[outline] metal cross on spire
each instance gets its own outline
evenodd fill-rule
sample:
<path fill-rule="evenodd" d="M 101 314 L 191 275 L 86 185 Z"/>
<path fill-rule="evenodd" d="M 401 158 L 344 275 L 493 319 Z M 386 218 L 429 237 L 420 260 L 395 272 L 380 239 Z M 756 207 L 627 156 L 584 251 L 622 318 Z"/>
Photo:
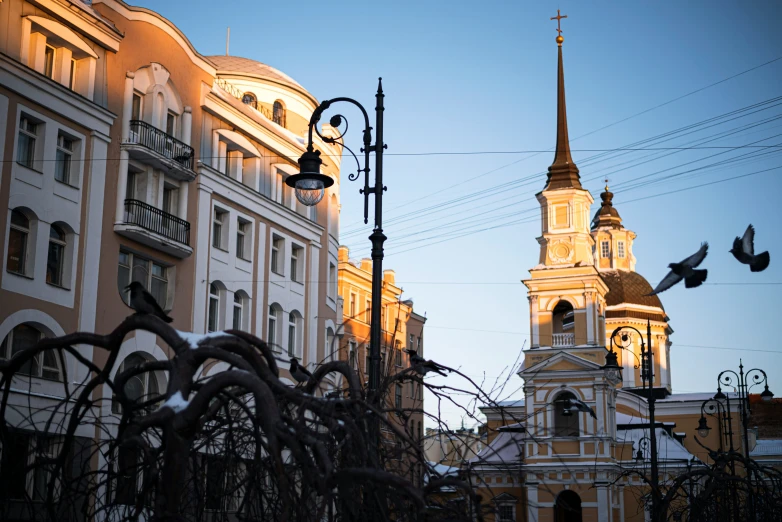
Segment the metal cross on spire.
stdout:
<path fill-rule="evenodd" d="M 561 15 L 559 8 L 557 11 L 557 16 L 551 18 L 551 20 L 557 20 L 557 25 L 558 23 L 557 29 L 558 35 L 556 38 L 558 45 L 561 46 L 564 40 L 561 34 L 562 33 L 561 26 L 561 19 L 567 18 L 567 15 Z"/>

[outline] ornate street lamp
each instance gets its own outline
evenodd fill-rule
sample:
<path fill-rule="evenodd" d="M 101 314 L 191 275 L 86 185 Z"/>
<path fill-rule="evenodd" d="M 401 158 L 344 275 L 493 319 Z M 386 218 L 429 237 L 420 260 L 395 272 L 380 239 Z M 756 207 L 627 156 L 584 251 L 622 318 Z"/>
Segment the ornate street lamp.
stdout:
<path fill-rule="evenodd" d="M 622 382 L 622 368 L 618 364 L 617 354 L 612 349 L 606 356 L 605 363 L 602 367 L 605 373 L 607 381 L 615 386 Z"/>
<path fill-rule="evenodd" d="M 325 100 L 314 110 L 309 122 L 307 149 L 299 160 L 300 172 L 287 178 L 284 182 L 295 190 L 298 201 L 307 206 L 315 205 L 322 199 L 325 189 L 334 183 L 332 178 L 321 173 L 320 168 L 322 164 L 319 151 L 313 149 L 313 130 L 324 143 L 338 144 L 349 152 L 356 159 L 357 172 L 349 175 L 348 180 L 355 181 L 362 172 L 364 176 L 364 188 L 359 191 L 364 197 L 364 223 L 368 222 L 368 209 L 370 193 L 374 195 L 374 224 L 373 231 L 369 238 L 372 244 L 371 256 L 373 260 L 370 330 L 369 399 L 378 403 L 380 399 L 378 392 L 380 382 L 381 311 L 383 243 L 386 239 L 382 227 L 382 196 L 386 188 L 383 184 L 382 154 L 386 147 L 383 141 L 383 128 L 384 96 L 381 77 L 378 84 L 375 109 L 376 125 L 375 143 L 372 145 L 372 129 L 366 109 L 354 99 L 341 97 Z M 339 128 L 344 124 L 345 130 L 340 132 L 338 136 L 324 136 L 317 127 L 323 113 L 334 104 L 342 102 L 352 104 L 361 111 L 364 121 L 362 152 L 364 157 L 363 167 L 351 149 L 345 145 L 342 139 L 348 129 L 347 119 L 339 113 L 330 118 L 329 122 L 332 127 Z M 370 162 L 370 152 L 375 154 L 375 182 L 373 187 L 369 185 Z M 376 418 L 371 424 L 376 445 L 379 441 L 378 422 Z"/>
<path fill-rule="evenodd" d="M 703 438 L 705 438 L 709 435 L 711 428 L 708 426 L 706 418 L 702 415 L 699 421 L 697 431 L 699 435 Z"/>
<path fill-rule="evenodd" d="M 651 453 L 650 449 L 651 441 L 649 437 L 644 436 L 638 440 L 638 448 L 635 455 L 635 460 L 639 463 L 644 462 L 644 453 Z"/>

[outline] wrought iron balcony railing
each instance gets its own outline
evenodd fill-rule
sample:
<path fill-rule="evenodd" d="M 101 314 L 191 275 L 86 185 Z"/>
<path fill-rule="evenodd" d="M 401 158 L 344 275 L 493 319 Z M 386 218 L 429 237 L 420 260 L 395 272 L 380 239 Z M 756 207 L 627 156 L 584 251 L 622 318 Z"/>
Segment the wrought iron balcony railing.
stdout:
<path fill-rule="evenodd" d="M 190 223 L 178 217 L 140 201 L 132 199 L 125 199 L 125 207 L 124 220 L 126 224 L 133 224 L 177 242 L 187 245 L 189 245 L 190 231 Z"/>
<path fill-rule="evenodd" d="M 189 170 L 193 170 L 193 161 L 194 155 L 193 148 L 146 122 L 139 120 L 131 120 L 128 142 L 140 145 L 177 162 Z"/>

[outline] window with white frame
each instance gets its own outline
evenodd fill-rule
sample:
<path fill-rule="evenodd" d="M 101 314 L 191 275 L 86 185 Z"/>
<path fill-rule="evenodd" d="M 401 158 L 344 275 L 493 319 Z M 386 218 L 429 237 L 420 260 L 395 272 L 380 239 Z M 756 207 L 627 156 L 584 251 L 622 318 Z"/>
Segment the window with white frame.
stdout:
<path fill-rule="evenodd" d="M 326 330 L 325 342 L 324 361 L 332 361 L 338 349 L 338 347 L 335 341 L 335 337 L 333 328 L 327 327 Z"/>
<path fill-rule="evenodd" d="M 21 115 L 18 133 L 17 152 L 17 163 L 31 169 L 37 170 L 36 154 L 37 150 L 36 145 L 39 134 L 42 130 L 43 124 L 34 121 L 27 116 L 23 114 Z"/>
<path fill-rule="evenodd" d="M 142 115 L 142 101 L 143 99 L 141 93 L 134 92 L 132 97 L 131 120 L 140 120 Z"/>
<path fill-rule="evenodd" d="M 267 337 L 267 342 L 274 352 L 280 352 L 281 348 L 279 344 L 281 340 L 279 331 L 280 325 L 280 316 L 281 310 L 280 306 L 276 304 L 272 304 L 269 308 L 268 316 Z"/>
<path fill-rule="evenodd" d="M 236 292 L 234 295 L 233 316 L 232 321 L 232 326 L 234 330 L 243 330 L 243 318 L 244 298 L 240 292 Z"/>
<path fill-rule="evenodd" d="M 228 212 L 215 207 L 213 213 L 213 231 L 212 246 L 221 250 L 227 250 L 227 246 L 225 234 L 224 232 L 227 232 L 227 224 Z"/>
<path fill-rule="evenodd" d="M 166 116 L 166 133 L 171 136 L 176 136 L 176 132 L 177 114 L 169 110 Z"/>
<path fill-rule="evenodd" d="M 11 213 L 8 248 L 6 267 L 7 271 L 21 275 L 27 275 L 27 269 L 29 262 L 28 257 L 28 253 L 30 233 L 30 221 L 24 213 L 17 209 L 13 209 Z"/>
<path fill-rule="evenodd" d="M 172 288 L 169 284 L 169 268 L 162 264 L 126 250 L 120 250 L 118 264 L 118 288 L 124 302 L 129 305 L 130 295 L 124 288 L 134 281 L 139 282 L 155 299 L 164 310 L 169 310 L 169 292 Z"/>
<path fill-rule="evenodd" d="M 617 253 L 619 258 L 624 258 L 625 256 L 625 242 L 623 241 L 618 241 L 617 246 Z"/>
<path fill-rule="evenodd" d="M 601 257 L 606 258 L 610 257 L 610 245 L 609 241 L 602 241 L 601 244 Z"/>
<path fill-rule="evenodd" d="M 64 231 L 60 226 L 53 224 L 50 228 L 46 273 L 46 282 L 52 285 L 61 287 L 65 286 L 63 273 L 66 248 L 66 235 Z"/>
<path fill-rule="evenodd" d="M 236 250 L 236 256 L 241 259 L 249 261 L 251 248 L 249 244 L 251 226 L 250 222 L 242 218 L 238 218 L 237 221 Z"/>
<path fill-rule="evenodd" d="M 357 345 L 355 341 L 351 340 L 349 343 L 349 364 L 352 369 L 356 370 L 357 357 L 358 357 L 357 349 Z"/>
<path fill-rule="evenodd" d="M 499 503 L 497 506 L 497 522 L 516 522 L 515 513 L 515 505 L 510 503 Z"/>
<path fill-rule="evenodd" d="M 302 343 L 301 316 L 296 310 L 289 312 L 288 331 L 288 341 L 287 352 L 290 357 L 300 356 L 300 348 Z"/>
<path fill-rule="evenodd" d="M 59 132 L 57 140 L 57 144 L 55 166 L 55 180 L 70 185 L 75 185 L 76 180 L 72 178 L 71 166 L 75 140 Z"/>
<path fill-rule="evenodd" d="M 272 235 L 271 256 L 271 271 L 276 274 L 283 275 L 282 258 L 284 254 L 284 239 L 276 235 Z"/>
<path fill-rule="evenodd" d="M 0 359 L 8 360 L 23 350 L 36 346 L 45 335 L 37 328 L 31 324 L 22 323 L 14 327 L 0 344 Z M 46 350 L 23 364 L 19 371 L 20 374 L 52 380 L 61 380 L 60 363 L 57 353 L 53 350 Z"/>
<path fill-rule="evenodd" d="M 303 248 L 295 244 L 291 247 L 290 270 L 290 277 L 292 281 L 301 282 L 303 281 L 303 271 L 302 267 L 303 255 Z"/>
<path fill-rule="evenodd" d="M 214 332 L 219 330 L 219 321 L 220 289 L 214 282 L 210 284 L 209 291 L 208 313 L 207 328 L 207 332 Z"/>

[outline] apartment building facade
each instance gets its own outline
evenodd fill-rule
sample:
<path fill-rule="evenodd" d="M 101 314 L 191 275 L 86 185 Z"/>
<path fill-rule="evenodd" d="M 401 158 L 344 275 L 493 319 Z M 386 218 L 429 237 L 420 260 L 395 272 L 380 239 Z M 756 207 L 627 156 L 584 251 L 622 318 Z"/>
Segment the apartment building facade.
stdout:
<path fill-rule="evenodd" d="M 284 179 L 298 170 L 297 159 L 305 149 L 306 126 L 318 102 L 306 89 L 281 71 L 251 59 L 201 55 L 174 24 L 151 10 L 131 6 L 120 0 L 0 0 L 0 71 L 0 242 L 3 258 L 0 286 L 0 358 L 7 359 L 41 339 L 78 331 L 108 333 L 132 312 L 124 287 L 137 280 L 157 299 L 178 330 L 200 334 L 234 328 L 252 333 L 270 342 L 285 380 L 292 356 L 312 367 L 334 355 L 328 351 L 342 318 L 337 289 L 340 149 L 316 139 L 315 146 L 331 159 L 323 170 L 336 181 L 316 208 L 300 205 Z M 44 408 L 62 398 L 64 380 L 78 384 L 86 375 L 86 368 L 67 354 L 62 360 L 47 356 L 24 369 L 24 378 L 14 379 L 10 401 L 23 407 Z M 137 330 L 124 340 L 113 375 L 129 366 L 170 357 L 170 349 L 153 334 Z M 156 371 L 137 382 L 139 398 L 162 393 L 166 388 L 166 375 Z M 79 354 L 101 367 L 107 359 L 106 352 L 80 345 Z M 109 426 L 117 412 L 107 385 L 101 412 Z M 20 435 L 19 446 L 23 460 L 34 443 Z M 26 480 L 14 494 L 34 494 L 32 481 Z M 86 424 L 79 434 L 86 438 L 95 437 L 95 429 Z M 204 372 L 221 371 L 219 364 Z"/>

